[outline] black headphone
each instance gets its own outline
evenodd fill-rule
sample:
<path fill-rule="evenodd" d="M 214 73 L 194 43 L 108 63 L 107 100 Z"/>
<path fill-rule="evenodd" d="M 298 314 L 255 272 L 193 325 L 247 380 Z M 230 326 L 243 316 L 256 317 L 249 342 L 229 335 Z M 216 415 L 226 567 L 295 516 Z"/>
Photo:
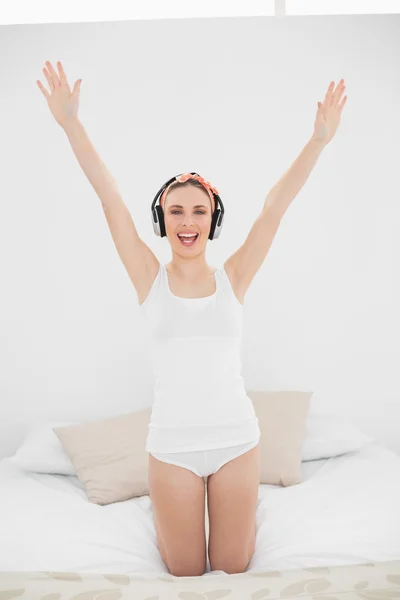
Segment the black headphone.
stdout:
<path fill-rule="evenodd" d="M 165 189 L 182 174 L 172 177 L 172 178 L 163 185 L 157 193 L 152 203 L 151 210 L 153 228 L 156 235 L 162 237 L 166 236 L 166 232 L 165 225 L 163 208 L 159 204 L 155 204 L 161 197 Z M 215 209 L 212 218 L 211 226 L 208 238 L 211 240 L 218 238 L 222 229 L 224 217 L 224 207 L 219 195 L 214 193 L 211 189 L 215 204 Z M 195 172 L 191 172 L 191 175 L 199 175 Z"/>

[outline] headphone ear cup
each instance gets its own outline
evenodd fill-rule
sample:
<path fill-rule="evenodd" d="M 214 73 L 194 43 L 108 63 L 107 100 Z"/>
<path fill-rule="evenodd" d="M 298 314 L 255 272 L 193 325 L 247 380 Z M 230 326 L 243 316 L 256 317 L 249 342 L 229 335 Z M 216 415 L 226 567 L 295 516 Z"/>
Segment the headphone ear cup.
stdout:
<path fill-rule="evenodd" d="M 162 237 L 166 236 L 166 231 L 163 210 L 161 206 L 157 205 L 155 208 L 157 212 L 157 215 L 159 223 L 160 236 Z"/>
<path fill-rule="evenodd" d="M 217 223 L 219 219 L 221 212 L 221 210 L 220 209 L 216 209 L 213 214 L 211 224 L 209 236 L 208 236 L 210 240 L 214 239 L 214 235 Z"/>

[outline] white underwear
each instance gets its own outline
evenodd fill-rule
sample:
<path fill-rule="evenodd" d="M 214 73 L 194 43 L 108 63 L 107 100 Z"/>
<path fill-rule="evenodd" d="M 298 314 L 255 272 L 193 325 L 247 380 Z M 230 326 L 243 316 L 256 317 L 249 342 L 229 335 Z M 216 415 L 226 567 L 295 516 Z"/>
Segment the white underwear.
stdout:
<path fill-rule="evenodd" d="M 198 476 L 205 479 L 210 475 L 216 472 L 223 466 L 230 461 L 238 457 L 256 446 L 259 442 L 259 436 L 255 440 L 242 444 L 233 446 L 208 450 L 191 451 L 175 453 L 151 453 L 153 457 L 163 462 L 182 467 L 191 471 Z"/>

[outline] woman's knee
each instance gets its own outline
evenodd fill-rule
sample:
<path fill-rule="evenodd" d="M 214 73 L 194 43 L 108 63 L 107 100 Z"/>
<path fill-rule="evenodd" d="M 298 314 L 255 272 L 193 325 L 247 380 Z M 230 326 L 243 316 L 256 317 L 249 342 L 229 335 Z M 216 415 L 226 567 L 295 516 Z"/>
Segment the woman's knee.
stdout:
<path fill-rule="evenodd" d="M 176 556 L 169 560 L 168 568 L 172 576 L 173 575 L 179 577 L 202 576 L 206 571 L 206 565 L 207 561 L 206 555 L 201 558 L 197 557 L 193 557 L 193 558 L 186 556 L 181 559 L 177 558 Z"/>
<path fill-rule="evenodd" d="M 245 573 L 250 562 L 247 555 L 242 554 L 240 555 L 230 555 L 226 555 L 212 560 L 212 562 L 210 558 L 210 567 L 211 571 L 222 571 L 228 574 L 236 574 Z"/>

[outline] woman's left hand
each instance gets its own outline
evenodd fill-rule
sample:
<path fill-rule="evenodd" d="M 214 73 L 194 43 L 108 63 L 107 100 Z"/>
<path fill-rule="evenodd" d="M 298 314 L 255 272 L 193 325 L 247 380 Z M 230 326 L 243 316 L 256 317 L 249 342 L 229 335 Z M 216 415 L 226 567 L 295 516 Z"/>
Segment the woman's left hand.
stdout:
<path fill-rule="evenodd" d="M 342 78 L 334 91 L 333 92 L 334 82 L 331 82 L 325 97 L 324 103 L 322 104 L 318 101 L 318 109 L 316 119 L 314 125 L 314 139 L 325 145 L 331 141 L 337 131 L 340 121 L 342 110 L 347 99 L 347 96 L 344 97 L 340 104 L 339 103 L 341 97 L 345 89 L 344 81 Z"/>

